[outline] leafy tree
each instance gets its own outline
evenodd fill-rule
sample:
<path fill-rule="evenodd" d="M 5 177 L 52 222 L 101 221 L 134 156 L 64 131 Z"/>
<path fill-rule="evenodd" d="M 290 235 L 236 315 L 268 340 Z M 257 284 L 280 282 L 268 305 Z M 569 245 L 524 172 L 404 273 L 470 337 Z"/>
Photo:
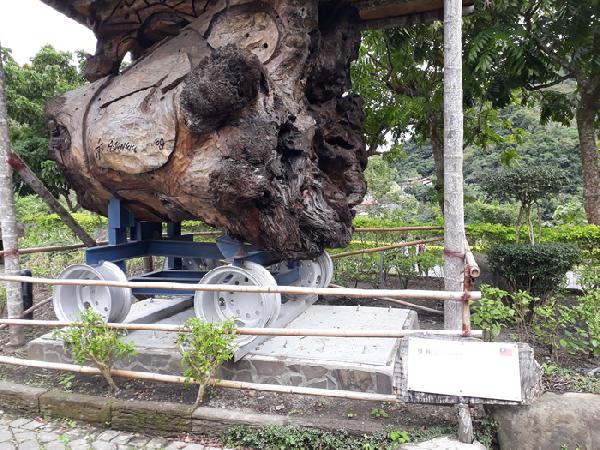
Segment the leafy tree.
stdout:
<path fill-rule="evenodd" d="M 492 2 L 482 0 L 476 6 L 481 12 L 477 14 L 474 26 L 479 32 L 466 57 L 471 63 L 478 61 L 484 66 L 479 68 L 489 72 L 492 80 L 488 94 L 497 105 L 507 104 L 514 89 L 522 89 L 524 101 L 535 100 L 541 103 L 541 122 L 554 121 L 568 125 L 575 118 L 579 135 L 580 153 L 584 186 L 583 193 L 584 205 L 589 223 L 600 224 L 600 176 L 598 162 L 598 150 L 596 139 L 600 114 L 600 4 L 598 0 L 496 0 Z M 564 83 L 566 79 L 575 82 L 574 90 Z"/>
<path fill-rule="evenodd" d="M 533 207 L 538 206 L 541 200 L 559 192 L 567 184 L 567 180 L 563 172 L 549 167 L 530 167 L 520 166 L 514 168 L 488 174 L 482 185 L 483 190 L 491 197 L 501 201 L 517 200 L 520 204 L 518 215 L 515 223 L 516 241 L 519 241 L 521 227 L 524 221 L 527 225 L 530 244 L 535 244 L 534 228 L 531 215 Z"/>
<path fill-rule="evenodd" d="M 10 138 L 13 150 L 18 153 L 55 196 L 63 196 L 69 203 L 69 187 L 59 171 L 54 161 L 49 158 L 48 147 L 47 128 L 43 113 L 46 102 L 50 99 L 82 85 L 85 81 L 81 75 L 79 65 L 73 62 L 73 54 L 69 52 L 60 52 L 49 45 L 43 47 L 29 63 L 21 66 L 13 59 L 9 50 L 3 48 L 1 56 L 5 66 L 7 82 L 7 106 L 10 123 Z M 28 194 L 31 190 L 16 177 L 15 184 L 19 193 Z M 77 53 L 79 64 L 82 60 L 82 53 Z"/>
<path fill-rule="evenodd" d="M 187 380 L 194 380 L 199 386 L 197 395 L 196 404 L 200 404 L 203 398 L 206 384 L 222 363 L 232 358 L 235 347 L 236 327 L 234 319 L 227 320 L 221 323 L 208 323 L 196 317 L 187 320 L 184 325 L 184 330 L 178 333 L 177 343 L 182 356 L 182 363 L 185 368 L 184 375 Z"/>
<path fill-rule="evenodd" d="M 443 156 L 443 23 L 437 22 L 433 24 L 364 32 L 359 58 L 353 66 L 353 89 L 362 96 L 366 115 L 365 124 L 369 154 L 373 154 L 392 143 L 385 158 L 392 159 L 402 152 L 402 143 L 407 141 L 414 146 L 430 145 L 434 161 L 435 187 L 438 193 L 438 201 L 441 206 L 444 174 Z M 499 134 L 496 126 L 499 120 L 496 110 L 484 95 L 487 89 L 485 76 L 475 76 L 478 72 L 467 67 L 464 71 L 465 99 L 465 144 L 475 144 L 480 146 L 515 138 L 511 133 Z"/>
<path fill-rule="evenodd" d="M 55 336 L 62 339 L 66 347 L 70 351 L 75 362 L 79 364 L 90 362 L 98 368 L 114 393 L 119 390 L 112 377 L 111 370 L 115 360 L 124 358 L 137 354 L 133 343 L 122 341 L 125 334 L 122 330 L 110 329 L 103 320 L 99 313 L 90 308 L 84 310 L 81 314 L 79 322 L 70 327 L 55 332 Z"/>

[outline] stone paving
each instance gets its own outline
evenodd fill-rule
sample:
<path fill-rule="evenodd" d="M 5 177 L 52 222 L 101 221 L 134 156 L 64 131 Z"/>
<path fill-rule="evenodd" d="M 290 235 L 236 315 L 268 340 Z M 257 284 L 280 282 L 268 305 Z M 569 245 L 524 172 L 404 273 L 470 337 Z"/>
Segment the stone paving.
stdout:
<path fill-rule="evenodd" d="M 0 450 L 126 450 L 143 449 L 154 450 L 226 450 L 221 447 L 216 447 L 195 443 L 175 440 L 135 433 L 103 429 L 69 420 L 47 420 L 39 418 L 34 419 L 0 412 Z"/>

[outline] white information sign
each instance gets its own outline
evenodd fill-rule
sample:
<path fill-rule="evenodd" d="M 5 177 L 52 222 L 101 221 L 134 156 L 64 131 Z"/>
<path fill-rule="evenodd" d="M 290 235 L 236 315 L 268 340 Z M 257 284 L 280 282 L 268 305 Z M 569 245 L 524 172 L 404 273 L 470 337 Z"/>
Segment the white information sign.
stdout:
<path fill-rule="evenodd" d="M 408 344 L 407 375 L 407 390 L 436 394 L 475 397 L 513 401 L 521 401 L 521 386 L 518 349 L 517 345 L 512 343 L 478 342 L 442 340 L 416 338 L 410 338 Z"/>

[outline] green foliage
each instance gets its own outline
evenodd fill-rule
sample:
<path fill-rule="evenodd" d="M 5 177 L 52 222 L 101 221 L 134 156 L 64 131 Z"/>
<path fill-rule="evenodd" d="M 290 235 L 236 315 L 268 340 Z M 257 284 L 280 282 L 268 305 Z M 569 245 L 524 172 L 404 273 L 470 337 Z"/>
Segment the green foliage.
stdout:
<path fill-rule="evenodd" d="M 580 268 L 581 278 L 580 276 L 579 282 L 581 286 L 584 290 L 600 289 L 600 261 L 593 261 L 585 264 Z"/>
<path fill-rule="evenodd" d="M 394 450 L 406 442 L 413 442 L 450 433 L 454 431 L 448 428 L 426 429 L 416 429 L 407 431 L 390 428 L 369 435 L 355 436 L 344 430 L 335 433 L 314 429 L 290 426 L 267 426 L 258 429 L 246 426 L 238 426 L 228 429 L 223 438 L 224 444 L 229 447 L 268 450 L 285 450 L 289 449 L 302 450 Z"/>
<path fill-rule="evenodd" d="M 531 218 L 532 208 L 548 197 L 559 192 L 567 183 L 567 178 L 563 172 L 550 167 L 530 167 L 520 166 L 488 174 L 481 184 L 482 189 L 486 192 L 489 197 L 502 201 L 515 200 L 520 203 L 520 209 L 515 221 L 515 226 L 517 242 L 519 241 L 521 224 L 525 221 L 527 225 L 530 244 L 535 243 L 533 222 Z"/>
<path fill-rule="evenodd" d="M 563 172 L 550 167 L 530 166 L 520 166 L 487 174 L 481 185 L 483 190 L 489 197 L 504 201 L 515 200 L 521 202 L 522 205 L 532 205 L 559 192 L 566 185 L 568 180 Z"/>
<path fill-rule="evenodd" d="M 383 409 L 381 408 L 373 408 L 370 413 L 371 417 L 376 418 L 389 418 L 389 414 Z"/>
<path fill-rule="evenodd" d="M 552 219 L 553 223 L 557 225 L 586 225 L 587 221 L 584 209 L 582 203 L 572 201 L 557 206 L 553 214 Z"/>
<path fill-rule="evenodd" d="M 80 72 L 79 64 L 84 56 L 78 52 L 79 63 L 73 63 L 73 53 L 56 51 L 52 46 L 46 45 L 32 58 L 30 63 L 21 66 L 15 62 L 8 49 L 2 49 L 1 56 L 5 67 L 6 77 L 6 92 L 11 146 L 24 160 L 55 196 L 63 195 L 69 202 L 69 187 L 57 168 L 56 164 L 49 158 L 46 122 L 43 114 L 44 106 L 49 99 L 81 86 L 85 81 Z M 31 193 L 30 189 L 16 176 L 15 185 L 19 193 Z"/>
<path fill-rule="evenodd" d="M 517 215 L 517 209 L 514 205 L 502 204 L 495 202 L 491 203 L 478 200 L 477 201 L 465 203 L 465 219 L 466 223 L 493 223 L 508 226 L 514 225 Z"/>
<path fill-rule="evenodd" d="M 496 438 L 497 433 L 498 423 L 494 419 L 489 416 L 485 416 L 479 421 L 475 421 L 474 426 L 474 430 L 475 440 L 481 444 L 482 444 L 484 448 L 489 449 L 495 448 L 493 444 Z"/>
<path fill-rule="evenodd" d="M 546 296 L 560 287 L 563 283 L 566 272 L 574 267 L 581 259 L 581 252 L 575 245 L 553 243 L 551 244 L 523 245 L 515 244 L 502 244 L 489 247 L 488 256 L 491 270 L 495 274 L 503 277 L 510 287 L 512 292 L 520 290 L 527 291 L 536 296 Z"/>
<path fill-rule="evenodd" d="M 557 356 L 559 348 L 570 354 L 578 354 L 593 357 L 600 356 L 600 290 L 592 289 L 580 296 L 572 306 L 560 303 L 555 299 L 535 308 L 536 321 L 533 328 L 534 334 L 536 338 L 550 347 L 553 355 Z"/>
<path fill-rule="evenodd" d="M 508 293 L 500 289 L 481 284 L 480 290 L 482 294 L 482 300 L 472 303 L 471 308 L 471 321 L 475 327 L 483 330 L 485 340 L 494 340 L 506 326 L 512 323 L 515 314 L 515 310 L 504 303 L 503 299 L 507 297 Z"/>
<path fill-rule="evenodd" d="M 65 346 L 71 354 L 74 361 L 80 364 L 91 363 L 98 368 L 113 392 L 119 390 L 111 377 L 111 369 L 115 360 L 125 358 L 136 354 L 134 344 L 123 340 L 124 332 L 110 328 L 104 323 L 100 314 L 90 308 L 81 312 L 80 321 L 68 328 L 56 331 L 54 336 L 63 340 Z"/>
<path fill-rule="evenodd" d="M 222 363 L 233 357 L 236 325 L 233 319 L 218 323 L 208 323 L 195 317 L 187 320 L 184 325 L 184 329 L 178 334 L 177 342 L 182 356 L 182 363 L 185 368 L 184 375 L 187 379 L 199 384 L 197 403 L 202 401 L 205 386 L 207 382 Z"/>

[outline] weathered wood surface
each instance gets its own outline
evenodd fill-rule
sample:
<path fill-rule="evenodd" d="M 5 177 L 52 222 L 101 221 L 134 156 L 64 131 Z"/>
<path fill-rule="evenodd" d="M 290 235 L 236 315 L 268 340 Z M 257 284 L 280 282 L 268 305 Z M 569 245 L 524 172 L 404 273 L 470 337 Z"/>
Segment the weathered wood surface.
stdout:
<path fill-rule="evenodd" d="M 94 80 L 118 71 L 121 61 L 127 52 L 131 52 L 138 57 L 165 37 L 177 35 L 181 29 L 203 14 L 217 3 L 226 3 L 222 0 L 41 0 L 45 3 L 93 30 L 98 38 L 96 54 L 89 59 L 86 70 L 89 79 Z M 440 19 L 443 9 L 443 0 L 349 0 L 346 2 L 357 10 L 359 17 L 359 27 L 364 28 L 374 27 L 378 28 L 427 22 Z M 276 10 L 286 0 L 267 0 L 263 3 L 274 5 Z M 462 0 L 463 5 L 467 7 L 474 4 L 474 0 Z M 333 10 L 324 7 L 324 13 L 336 14 Z M 295 5 L 291 1 L 289 6 L 301 8 L 300 4 Z M 321 0 L 323 4 L 343 2 L 332 2 Z"/>
<path fill-rule="evenodd" d="M 394 368 L 394 389 L 400 401 L 410 403 L 440 404 L 455 405 L 460 404 L 515 405 L 529 405 L 543 393 L 541 368 L 534 358 L 534 352 L 532 347 L 525 343 L 517 343 L 519 354 L 519 363 L 521 382 L 521 402 L 474 397 L 447 395 L 412 391 L 408 390 L 408 343 L 410 338 L 402 338 L 399 346 Z M 417 335 L 413 337 L 432 339 L 481 341 L 480 339 L 451 336 L 421 336 Z M 444 377 L 443 370 L 438 376 Z M 460 364 L 459 359 L 455 364 Z"/>
<path fill-rule="evenodd" d="M 151 2 L 134 0 L 120 3 L 111 22 L 96 19 L 109 13 L 102 8 L 88 11 L 98 36 L 112 36 L 111 40 L 98 40 L 99 51 L 88 66 L 88 73 L 95 82 L 50 101 L 46 111 L 51 135 L 50 150 L 86 208 L 106 215 L 107 201 L 116 195 L 141 219 L 178 221 L 199 218 L 230 234 L 288 258 L 316 257 L 326 247 L 345 246 L 351 239 L 352 208 L 362 201 L 366 188 L 363 172 L 366 165 L 365 141 L 361 130 L 363 121 L 360 99 L 346 93 L 350 90 L 349 64 L 357 55 L 360 40 L 358 11 L 344 3 L 294 0 L 264 2 L 253 0 L 193 2 Z M 117 76 L 114 65 L 126 50 L 139 55 L 133 64 Z M 183 30 L 176 29 L 183 23 L 174 19 L 182 8 L 188 12 Z M 71 13 L 94 2 L 82 0 L 69 6 Z M 169 16 L 179 24 L 164 28 Z M 135 31 L 136 40 L 127 38 Z M 142 49 L 140 39 L 148 44 Z"/>

